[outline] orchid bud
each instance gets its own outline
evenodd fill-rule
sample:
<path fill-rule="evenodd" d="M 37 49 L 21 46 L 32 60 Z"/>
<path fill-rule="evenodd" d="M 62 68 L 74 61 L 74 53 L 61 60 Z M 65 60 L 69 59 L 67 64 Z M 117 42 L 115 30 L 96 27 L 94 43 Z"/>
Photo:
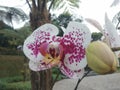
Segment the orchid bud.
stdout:
<path fill-rule="evenodd" d="M 107 46 L 108 45 L 100 41 L 96 41 L 91 43 L 90 43 L 87 49 L 86 50 L 86 54 L 88 65 L 92 70 L 100 74 L 104 74 L 111 73 L 115 72 L 117 69 L 117 60 L 114 54 L 111 49 Z"/>

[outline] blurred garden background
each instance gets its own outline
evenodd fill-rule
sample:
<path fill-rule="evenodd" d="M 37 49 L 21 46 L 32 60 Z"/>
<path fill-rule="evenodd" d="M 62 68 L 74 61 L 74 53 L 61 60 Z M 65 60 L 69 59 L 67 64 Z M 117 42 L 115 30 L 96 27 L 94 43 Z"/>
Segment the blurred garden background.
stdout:
<path fill-rule="evenodd" d="M 30 75 L 30 73 L 28 65 L 29 60 L 25 57 L 22 51 L 22 46 L 26 37 L 30 35 L 32 31 L 29 24 L 27 22 L 23 27 L 19 29 L 15 29 L 12 27 L 6 24 L 1 20 L 0 23 L 0 90 L 31 90 Z M 63 25 L 61 26 L 66 27 L 68 22 L 73 20 L 73 19 L 72 15 L 67 12 L 60 15 L 58 17 L 54 15 L 52 17 L 52 23 L 59 26 L 59 25 Z M 102 35 L 101 33 L 93 33 L 93 39 L 96 40 L 100 39 Z M 53 75 L 52 73 L 54 79 L 56 78 L 57 74 L 57 73 L 61 72 L 57 69 L 59 68 L 55 68 L 51 71 L 53 71 Z M 62 80 L 60 79 L 66 78 L 66 77 L 62 75 L 61 74 L 57 80 Z M 82 19 L 80 19 L 76 18 L 77 21 L 82 22 Z M 60 31 L 60 35 L 64 34 L 63 33 L 61 29 Z"/>
<path fill-rule="evenodd" d="M 29 60 L 25 57 L 23 52 L 22 50 L 22 46 L 24 42 L 25 39 L 32 33 L 33 29 L 32 27 L 31 29 L 30 19 L 29 15 L 26 14 L 22 9 L 14 7 L 0 6 L 0 90 L 31 90 L 30 73 L 30 71 L 28 65 Z M 63 11 L 63 13 L 59 15 L 53 14 L 51 14 L 51 23 L 52 23 L 57 26 L 60 30 L 59 35 L 62 36 L 63 34 L 62 27 L 66 28 L 68 23 L 69 22 L 75 20 L 73 21 L 83 22 L 84 20 L 82 16 L 76 17 L 71 13 L 66 10 L 67 11 Z M 102 33 L 98 32 L 93 32 L 92 35 L 92 40 L 95 41 L 101 39 L 102 35 Z M 52 70 L 52 76 L 55 81 L 56 79 L 56 78 L 59 72 L 60 72 L 57 67 L 53 69 Z M 119 30 L 119 24 L 120 17 L 119 13 L 116 13 L 116 16 L 112 19 L 115 20 L 116 20 L 115 23 L 117 26 Z M 65 75 L 60 74 L 57 80 L 60 80 L 67 77 L 63 76 Z M 16 24 L 20 24 L 22 25 L 18 28 L 14 28 L 18 25 Z M 58 1 L 56 4 L 57 5 L 61 2 L 59 0 Z M 74 1 L 78 1 L 80 0 L 76 0 Z M 75 8 L 77 5 L 77 4 L 73 4 L 76 5 Z M 73 2 L 71 3 L 76 3 L 74 2 Z M 117 20 L 119 22 L 116 22 Z M 61 7 L 62 9 L 62 4 Z M 49 0 L 51 1 L 53 0 Z M 71 1 L 73 0 L 69 0 Z M 56 5 L 55 7 L 57 7 Z"/>

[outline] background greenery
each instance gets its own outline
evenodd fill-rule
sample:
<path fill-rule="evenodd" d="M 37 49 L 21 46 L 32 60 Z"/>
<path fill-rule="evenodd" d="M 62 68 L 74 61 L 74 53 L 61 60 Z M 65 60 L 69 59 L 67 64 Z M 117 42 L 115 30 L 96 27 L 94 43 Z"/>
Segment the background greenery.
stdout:
<path fill-rule="evenodd" d="M 9 25 L 1 24 L 4 26 L 1 26 L 0 31 L 0 90 L 31 90 L 30 77 L 30 75 L 28 65 L 28 61 L 29 61 L 24 55 L 20 48 L 19 49 L 17 48 L 19 45 L 23 45 L 23 43 L 26 37 L 30 35 L 32 31 L 31 30 L 29 26 L 26 26 L 18 30 L 12 30 L 14 29 L 7 26 Z M 59 36 L 62 36 L 64 32 L 62 31 L 61 26 L 63 27 L 67 27 L 68 22 L 74 20 L 81 22 L 82 22 L 82 19 L 74 19 L 70 13 L 66 12 L 57 17 L 54 14 L 52 17 L 52 23 L 58 27 L 60 29 Z M 55 81 L 60 80 L 67 77 L 63 76 L 57 67 L 55 68 L 53 68 L 52 71 L 53 75 L 52 73 L 53 78 Z M 93 33 L 92 35 L 93 41 L 98 40 L 101 38 L 102 34 L 100 33 Z M 55 78 L 58 77 L 57 79 Z"/>

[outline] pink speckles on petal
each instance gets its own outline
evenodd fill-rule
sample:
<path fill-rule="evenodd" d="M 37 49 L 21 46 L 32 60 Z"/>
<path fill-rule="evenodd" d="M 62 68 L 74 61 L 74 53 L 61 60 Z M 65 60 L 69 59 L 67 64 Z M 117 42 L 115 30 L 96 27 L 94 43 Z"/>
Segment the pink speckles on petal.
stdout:
<path fill-rule="evenodd" d="M 51 66 L 50 65 L 46 65 L 44 62 L 34 62 L 30 60 L 29 63 L 29 68 L 34 71 L 38 71 L 45 70 L 51 68 Z"/>
<path fill-rule="evenodd" d="M 43 55 L 40 55 L 44 53 L 40 53 L 43 51 L 40 51 L 40 46 L 44 43 L 48 43 L 52 42 L 52 37 L 56 36 L 58 34 L 58 30 L 57 27 L 51 24 L 46 24 L 41 26 L 33 32 L 25 41 L 23 46 L 23 50 L 25 54 L 30 60 L 35 61 L 40 61 L 42 56 Z M 54 32 L 55 33 L 52 32 L 53 30 Z"/>
<path fill-rule="evenodd" d="M 63 64 L 65 63 L 61 63 L 59 67 L 60 67 L 61 72 L 65 75 L 70 78 L 82 78 L 82 77 L 84 74 L 84 69 L 75 70 L 75 71 L 72 70 L 68 68 Z"/>
<path fill-rule="evenodd" d="M 70 56 L 68 58 L 70 64 L 74 63 L 75 62 L 80 62 L 80 59 L 81 61 L 83 57 L 84 59 L 85 53 L 85 49 L 82 45 L 82 43 L 81 43 L 83 39 L 82 40 L 83 37 L 78 35 L 79 31 L 75 31 L 77 32 L 74 31 L 72 32 L 70 32 L 69 35 L 64 35 L 63 38 L 60 43 L 64 48 L 64 53 L 66 54 L 70 54 Z"/>
<path fill-rule="evenodd" d="M 68 68 L 73 71 L 77 71 L 84 68 L 87 64 L 86 58 L 85 55 L 85 49 L 90 42 L 91 40 L 91 34 L 88 28 L 84 25 L 80 23 L 74 22 L 70 22 L 64 35 L 63 38 L 60 43 L 64 48 L 65 57 L 62 63 L 64 63 L 64 65 Z"/>
<path fill-rule="evenodd" d="M 29 49 L 33 51 L 34 52 L 30 54 L 33 55 L 34 55 L 36 58 L 39 52 L 39 46 L 40 46 L 38 42 L 36 40 L 36 42 L 28 44 L 27 46 L 28 48 Z"/>

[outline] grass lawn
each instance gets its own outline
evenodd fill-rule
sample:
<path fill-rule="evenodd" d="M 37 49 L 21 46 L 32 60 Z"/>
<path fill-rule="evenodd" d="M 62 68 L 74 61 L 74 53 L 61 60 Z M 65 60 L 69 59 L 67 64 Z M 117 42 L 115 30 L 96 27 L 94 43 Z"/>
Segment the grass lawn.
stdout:
<path fill-rule="evenodd" d="M 31 85 L 30 81 L 25 81 L 27 82 L 21 82 L 9 83 L 7 85 L 7 90 L 31 90 Z"/>
<path fill-rule="evenodd" d="M 9 77 L 19 75 L 21 75 L 21 71 L 23 70 L 24 64 L 24 57 L 23 56 L 13 55 L 0 55 L 0 78 L 3 77 Z"/>
<path fill-rule="evenodd" d="M 19 82 L 17 82 L 9 83 L 5 82 L 7 83 L 3 82 L 0 82 L 0 90 L 31 90 L 31 85 L 30 81 L 21 82 L 23 81 Z"/>

